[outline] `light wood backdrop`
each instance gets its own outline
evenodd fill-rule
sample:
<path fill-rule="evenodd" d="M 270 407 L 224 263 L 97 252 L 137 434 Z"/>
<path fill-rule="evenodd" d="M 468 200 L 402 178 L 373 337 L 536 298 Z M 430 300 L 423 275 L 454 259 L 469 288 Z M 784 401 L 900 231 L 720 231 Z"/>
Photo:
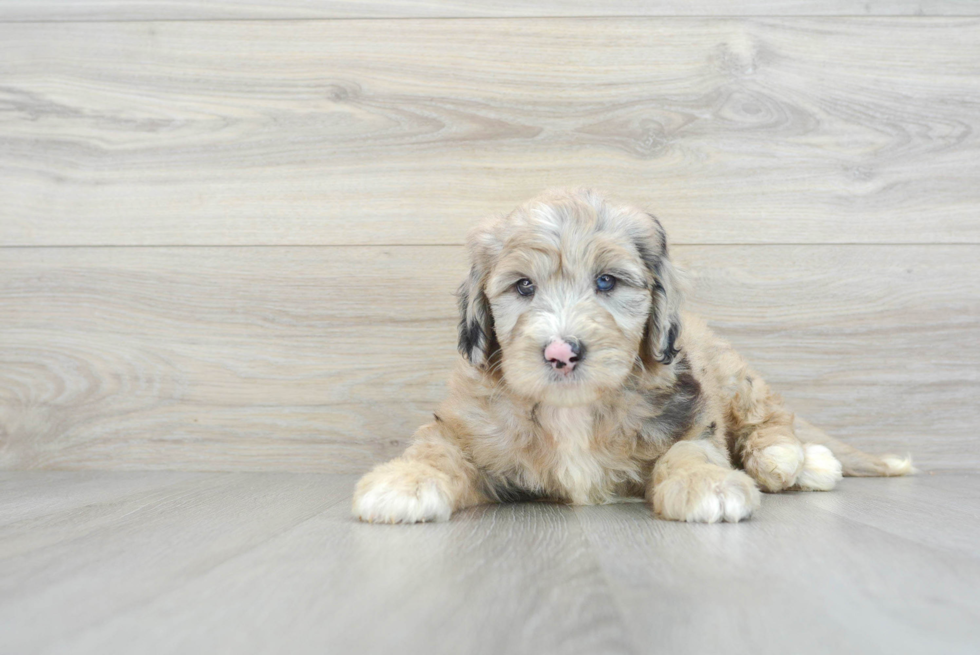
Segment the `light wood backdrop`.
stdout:
<path fill-rule="evenodd" d="M 37 0 L 0 2 L 0 467 L 356 471 L 398 452 L 439 400 L 456 354 L 453 291 L 466 270 L 460 245 L 468 224 L 486 214 L 504 212 L 547 186 L 589 185 L 642 205 L 660 215 L 691 278 L 690 304 L 738 347 L 802 415 L 840 437 L 870 449 L 910 450 L 925 465 L 952 467 L 980 464 L 980 19 L 975 2 L 743 2 L 535 2 L 106 2 Z"/>

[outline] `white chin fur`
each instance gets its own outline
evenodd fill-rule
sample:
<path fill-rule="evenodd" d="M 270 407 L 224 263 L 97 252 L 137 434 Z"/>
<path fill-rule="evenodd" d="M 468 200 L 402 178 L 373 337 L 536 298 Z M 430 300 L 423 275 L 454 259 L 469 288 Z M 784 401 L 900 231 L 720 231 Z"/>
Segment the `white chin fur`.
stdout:
<path fill-rule="evenodd" d="M 842 466 L 829 449 L 822 445 L 816 444 L 804 444 L 805 457 L 802 471 L 797 479 L 796 487 L 805 491 L 827 491 L 833 489 L 842 478 Z"/>
<path fill-rule="evenodd" d="M 369 522 L 400 523 L 413 523 L 431 521 L 445 521 L 449 519 L 452 511 L 451 505 L 434 480 L 427 480 L 418 484 L 414 493 L 408 493 L 395 487 L 382 484 L 376 484 L 354 499 L 353 514 L 361 520 Z"/>

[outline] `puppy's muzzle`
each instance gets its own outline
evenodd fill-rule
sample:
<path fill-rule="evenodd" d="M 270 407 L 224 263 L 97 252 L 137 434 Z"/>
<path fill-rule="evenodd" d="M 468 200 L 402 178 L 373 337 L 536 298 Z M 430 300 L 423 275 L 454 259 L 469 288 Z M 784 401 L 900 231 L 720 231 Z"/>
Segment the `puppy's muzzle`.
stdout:
<path fill-rule="evenodd" d="M 576 340 L 555 339 L 544 348 L 544 359 L 548 363 L 555 369 L 566 375 L 570 374 L 576 366 L 579 363 L 584 359 L 585 349 L 583 345 Z"/>

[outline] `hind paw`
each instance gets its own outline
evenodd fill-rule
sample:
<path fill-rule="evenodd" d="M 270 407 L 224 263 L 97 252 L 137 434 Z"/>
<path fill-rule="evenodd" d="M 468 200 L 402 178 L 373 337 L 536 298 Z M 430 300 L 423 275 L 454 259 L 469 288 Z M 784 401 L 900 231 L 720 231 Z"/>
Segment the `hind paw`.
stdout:
<path fill-rule="evenodd" d="M 757 451 L 750 452 L 744 462 L 744 469 L 767 491 L 775 493 L 789 488 L 795 484 L 803 469 L 805 458 L 805 451 L 800 443 L 778 443 Z"/>
<path fill-rule="evenodd" d="M 805 491 L 828 491 L 834 488 L 842 478 L 842 465 L 827 447 L 817 444 L 804 444 L 805 457 L 802 471 L 797 479 L 795 488 Z"/>

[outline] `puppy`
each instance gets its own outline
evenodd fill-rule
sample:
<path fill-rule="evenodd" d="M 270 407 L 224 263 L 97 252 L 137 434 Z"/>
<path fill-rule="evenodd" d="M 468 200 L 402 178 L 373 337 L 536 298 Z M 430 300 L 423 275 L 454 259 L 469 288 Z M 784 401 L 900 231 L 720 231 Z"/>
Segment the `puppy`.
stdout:
<path fill-rule="evenodd" d="M 352 513 L 361 520 L 372 522 L 413 522 L 447 520 L 453 512 L 476 504 L 541 498 L 574 504 L 608 503 L 624 497 L 643 497 L 663 519 L 712 523 L 747 519 L 760 504 L 760 491 L 831 490 L 842 475 L 891 476 L 910 473 L 911 460 L 862 453 L 804 424 L 806 442 L 797 437 L 793 414 L 736 352 L 698 318 L 681 311 L 681 297 L 664 230 L 656 218 L 637 209 L 610 203 L 591 190 L 552 191 L 523 205 L 506 217 L 481 223 L 468 237 L 471 272 L 459 290 L 459 348 L 463 356 L 451 376 L 449 396 L 401 457 L 373 468 L 356 486 Z"/>

